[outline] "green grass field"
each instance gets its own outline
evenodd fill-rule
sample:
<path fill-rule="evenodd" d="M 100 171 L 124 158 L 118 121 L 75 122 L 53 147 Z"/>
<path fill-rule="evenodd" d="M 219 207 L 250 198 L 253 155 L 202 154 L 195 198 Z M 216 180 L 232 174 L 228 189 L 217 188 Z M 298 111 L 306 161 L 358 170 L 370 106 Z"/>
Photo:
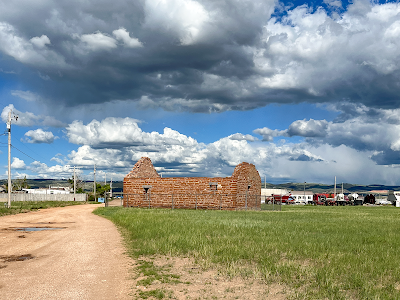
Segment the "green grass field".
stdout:
<path fill-rule="evenodd" d="M 35 210 L 48 208 L 53 207 L 62 207 L 74 205 L 84 204 L 86 202 L 64 201 L 19 201 L 17 202 L 11 202 L 11 208 L 9 208 L 5 207 L 3 202 L 0 202 L 0 216 L 22 213 L 23 213 Z"/>
<path fill-rule="evenodd" d="M 251 211 L 207 211 L 121 208 L 113 207 L 96 209 L 96 213 L 112 220 L 124 232 L 132 257 L 157 255 L 190 256 L 206 267 L 211 265 L 216 266 L 226 275 L 231 276 L 258 277 L 267 283 L 278 282 L 286 285 L 293 291 L 292 298 L 299 299 L 400 299 L 400 209 L 393 207 L 365 207 L 284 206 L 281 212 Z"/>

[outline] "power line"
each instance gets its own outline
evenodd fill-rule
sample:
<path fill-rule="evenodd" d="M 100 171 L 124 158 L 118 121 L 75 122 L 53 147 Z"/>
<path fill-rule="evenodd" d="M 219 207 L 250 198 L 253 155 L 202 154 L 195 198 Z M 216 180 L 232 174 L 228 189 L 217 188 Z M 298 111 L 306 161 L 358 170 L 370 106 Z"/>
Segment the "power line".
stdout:
<path fill-rule="evenodd" d="M 23 154 L 30 158 L 34 161 L 40 161 L 32 157 L 20 150 L 16 147 L 12 145 L 10 146 L 13 148 L 14 148 Z"/>
<path fill-rule="evenodd" d="M 23 146 L 28 150 L 33 153 L 37 156 L 38 156 L 45 160 L 46 158 L 39 154 L 29 147 L 23 142 L 21 142 L 22 137 L 17 137 L 17 139 L 13 139 L 15 145 L 15 142 L 17 142 Z M 20 150 L 19 150 L 19 151 L 23 152 Z"/>

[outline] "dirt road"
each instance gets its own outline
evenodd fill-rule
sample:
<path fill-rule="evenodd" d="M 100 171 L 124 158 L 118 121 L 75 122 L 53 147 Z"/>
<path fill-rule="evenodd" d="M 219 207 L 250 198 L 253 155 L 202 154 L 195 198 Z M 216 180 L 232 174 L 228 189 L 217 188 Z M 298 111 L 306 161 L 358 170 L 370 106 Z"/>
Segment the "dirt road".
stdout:
<path fill-rule="evenodd" d="M 129 270 L 134 262 L 124 254 L 124 249 L 121 238 L 116 228 L 110 221 L 92 214 L 93 209 L 101 205 L 81 205 L 62 208 L 53 208 L 22 214 L 0 217 L 0 299 L 127 299 L 132 299 L 129 295 L 133 282 L 129 277 Z M 16 228 L 35 228 L 40 231 L 20 231 Z M 50 226 L 53 230 L 42 230 Z"/>

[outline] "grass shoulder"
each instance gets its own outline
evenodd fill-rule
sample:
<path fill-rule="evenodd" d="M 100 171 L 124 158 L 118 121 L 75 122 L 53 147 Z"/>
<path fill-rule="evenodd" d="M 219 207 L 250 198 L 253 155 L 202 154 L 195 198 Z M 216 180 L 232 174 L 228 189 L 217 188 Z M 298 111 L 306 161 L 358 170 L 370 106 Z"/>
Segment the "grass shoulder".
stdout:
<path fill-rule="evenodd" d="M 281 212 L 255 211 L 207 211 L 127 208 L 115 207 L 96 209 L 95 213 L 110 219 L 122 230 L 131 255 L 135 258 L 158 256 L 189 257 L 204 269 L 216 268 L 218 272 L 231 278 L 257 279 L 269 284 L 280 284 L 289 287 L 291 292 L 286 295 L 297 299 L 395 299 L 400 291 L 400 258 L 397 254 L 400 250 L 400 210 L 394 207 L 321 207 L 313 206 L 297 207 L 283 206 Z"/>
<path fill-rule="evenodd" d="M 20 201 L 16 202 L 11 202 L 11 208 L 6 207 L 3 203 L 0 203 L 0 216 L 10 215 L 14 214 L 23 213 L 54 207 L 62 207 L 76 205 L 85 204 L 85 202 L 69 201 Z"/>

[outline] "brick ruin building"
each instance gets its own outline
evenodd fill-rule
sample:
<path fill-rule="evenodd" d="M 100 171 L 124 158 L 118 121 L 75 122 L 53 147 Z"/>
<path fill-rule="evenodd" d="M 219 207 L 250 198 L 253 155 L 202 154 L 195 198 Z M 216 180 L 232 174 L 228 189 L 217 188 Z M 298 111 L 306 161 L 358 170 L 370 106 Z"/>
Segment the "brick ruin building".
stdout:
<path fill-rule="evenodd" d="M 231 177 L 217 177 L 213 178 L 203 177 L 182 177 L 162 178 L 155 169 L 150 159 L 146 157 L 142 157 L 135 165 L 130 173 L 125 177 L 123 182 L 124 202 L 124 207 L 147 207 L 170 208 L 205 209 L 239 210 L 248 209 L 260 209 L 261 205 L 261 179 L 258 172 L 253 164 L 243 162 L 236 166 Z"/>

